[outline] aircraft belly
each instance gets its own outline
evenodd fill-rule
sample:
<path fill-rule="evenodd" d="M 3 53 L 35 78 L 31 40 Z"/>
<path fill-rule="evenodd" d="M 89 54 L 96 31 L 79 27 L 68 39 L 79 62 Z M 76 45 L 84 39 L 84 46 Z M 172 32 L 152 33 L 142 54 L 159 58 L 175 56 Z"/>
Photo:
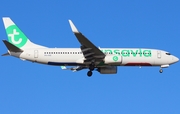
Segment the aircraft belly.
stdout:
<path fill-rule="evenodd" d="M 54 56 L 48 57 L 47 62 L 47 64 L 52 65 L 56 65 L 60 66 L 61 65 L 71 66 L 75 66 L 78 64 L 76 62 L 80 57 L 76 55 L 71 56 L 69 55 L 59 55 L 61 56 L 56 56 L 52 57 Z"/>

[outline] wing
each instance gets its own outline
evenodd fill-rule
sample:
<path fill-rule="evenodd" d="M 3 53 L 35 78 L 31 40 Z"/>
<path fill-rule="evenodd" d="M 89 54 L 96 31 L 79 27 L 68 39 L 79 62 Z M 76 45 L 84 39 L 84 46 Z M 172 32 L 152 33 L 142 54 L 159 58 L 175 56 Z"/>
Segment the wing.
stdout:
<path fill-rule="evenodd" d="M 77 38 L 81 45 L 81 47 L 80 47 L 83 54 L 86 59 L 86 62 L 93 62 L 102 61 L 103 58 L 104 60 L 105 54 L 90 41 L 80 32 L 79 32 L 71 20 L 69 20 L 70 25 L 73 32 Z"/>

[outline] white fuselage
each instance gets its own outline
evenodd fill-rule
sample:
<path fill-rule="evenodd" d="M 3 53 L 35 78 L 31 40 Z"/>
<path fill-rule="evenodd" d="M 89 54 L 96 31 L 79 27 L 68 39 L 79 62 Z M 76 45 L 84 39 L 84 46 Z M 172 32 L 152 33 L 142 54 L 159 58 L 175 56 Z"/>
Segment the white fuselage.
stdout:
<path fill-rule="evenodd" d="M 175 62 L 176 61 L 176 57 L 172 55 L 171 56 L 168 52 L 161 50 L 152 49 L 140 48 L 101 48 L 102 52 L 104 52 L 107 56 L 109 55 L 113 55 L 118 57 L 121 61 L 121 63 L 117 64 L 114 65 L 118 66 L 154 66 L 169 65 Z M 21 58 L 21 59 L 30 61 L 44 64 L 62 66 L 62 65 L 69 66 L 75 66 L 79 65 L 86 66 L 84 63 L 85 57 L 84 59 L 83 53 L 82 53 L 80 48 L 42 48 L 40 49 L 25 49 L 23 52 L 19 53 L 10 52 L 11 55 L 14 56 Z M 106 65 L 101 65 L 104 66 Z"/>
<path fill-rule="evenodd" d="M 39 45 L 32 42 L 29 39 L 9 17 L 3 17 L 3 21 L 6 32 L 8 37 L 8 41 L 4 40 L 3 41 L 6 46 L 8 50 L 8 53 L 3 54 L 3 56 L 7 55 L 11 55 L 20 59 L 43 64 L 59 66 L 64 70 L 79 71 L 85 69 L 90 69 L 87 73 L 88 76 L 92 76 L 92 71 L 96 70 L 102 74 L 117 74 L 117 66 L 160 66 L 160 73 L 163 73 L 162 68 L 170 67 L 168 66 L 179 61 L 178 58 L 165 51 L 161 50 L 154 49 L 140 48 L 98 48 L 86 37 L 80 32 L 78 30 L 70 19 L 69 22 L 71 28 L 73 32 L 80 44 L 80 48 L 50 48 Z M 75 67 L 67 68 L 66 66 L 77 66 Z"/>

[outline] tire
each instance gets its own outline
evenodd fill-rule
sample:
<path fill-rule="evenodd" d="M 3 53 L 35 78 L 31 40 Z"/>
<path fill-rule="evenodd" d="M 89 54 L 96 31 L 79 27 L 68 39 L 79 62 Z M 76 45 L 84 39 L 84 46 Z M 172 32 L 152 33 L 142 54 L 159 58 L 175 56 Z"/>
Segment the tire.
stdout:
<path fill-rule="evenodd" d="M 158 71 L 161 73 L 164 71 L 161 69 Z"/>
<path fill-rule="evenodd" d="M 87 76 L 91 77 L 93 73 L 91 72 L 93 71 L 88 71 L 87 74 Z"/>

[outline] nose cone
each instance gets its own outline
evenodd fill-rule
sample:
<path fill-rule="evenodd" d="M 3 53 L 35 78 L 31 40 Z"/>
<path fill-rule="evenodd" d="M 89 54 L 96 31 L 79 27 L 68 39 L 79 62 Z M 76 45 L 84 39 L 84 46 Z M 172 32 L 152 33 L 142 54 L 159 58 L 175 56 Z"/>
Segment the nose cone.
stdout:
<path fill-rule="evenodd" d="M 174 56 L 173 55 L 172 61 L 173 59 L 173 63 L 175 63 L 179 61 L 179 58 L 178 58 Z"/>

